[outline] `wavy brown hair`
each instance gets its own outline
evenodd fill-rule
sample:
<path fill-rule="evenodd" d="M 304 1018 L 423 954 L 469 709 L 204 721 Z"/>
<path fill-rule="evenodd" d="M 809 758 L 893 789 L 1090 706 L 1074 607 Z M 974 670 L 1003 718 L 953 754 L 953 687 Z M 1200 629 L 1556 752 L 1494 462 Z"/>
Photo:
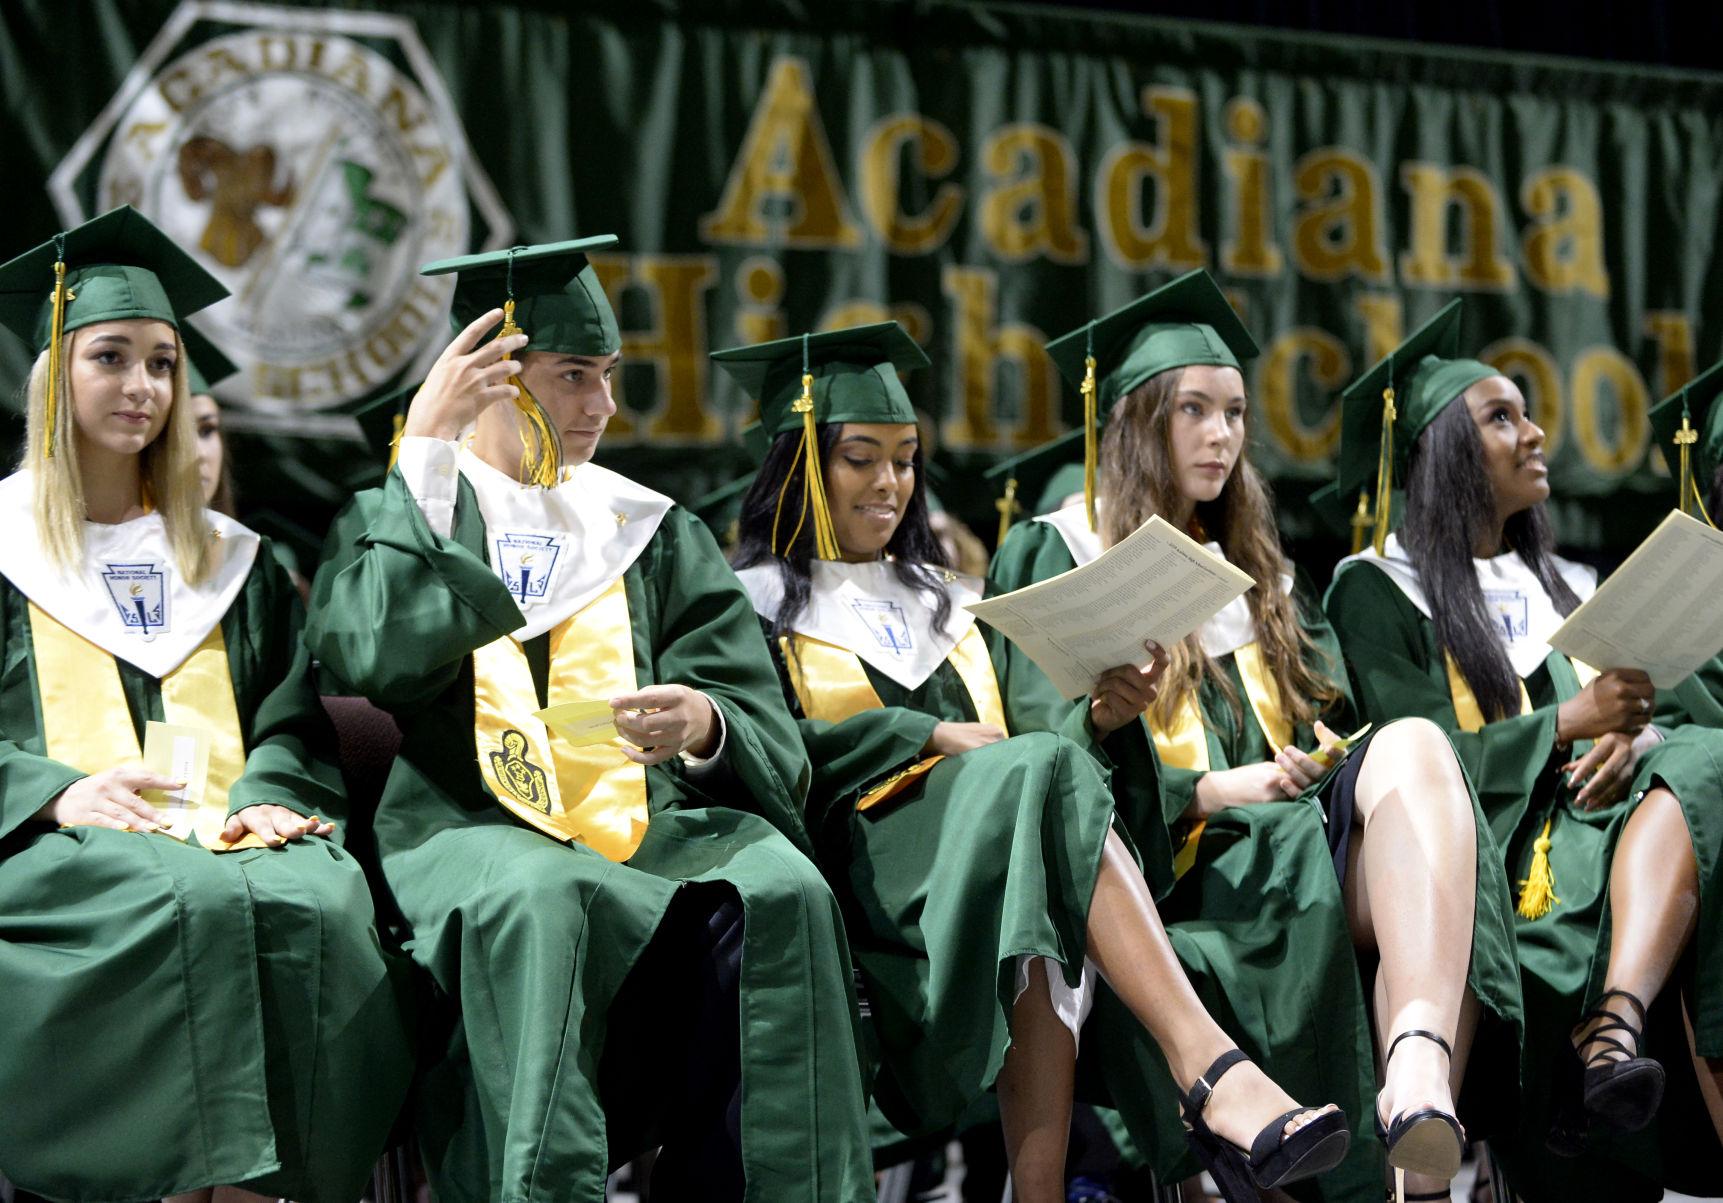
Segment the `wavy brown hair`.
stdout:
<path fill-rule="evenodd" d="M 1309 724 L 1342 695 L 1331 677 L 1311 666 L 1321 653 L 1302 627 L 1295 600 L 1279 588 L 1280 578 L 1291 569 L 1280 545 L 1271 492 L 1248 458 L 1248 438 L 1218 499 L 1197 504 L 1194 516 L 1209 540 L 1219 543 L 1228 561 L 1249 574 L 1260 584 L 1247 593 L 1247 602 L 1286 715 L 1297 726 Z M 1170 429 L 1183 368 L 1170 368 L 1126 393 L 1110 416 L 1099 452 L 1099 489 L 1106 501 L 1099 518 L 1102 544 L 1109 547 L 1129 536 L 1152 517 L 1177 512 L 1180 494 L 1170 455 Z M 1168 650 L 1169 665 L 1152 713 L 1163 726 L 1167 726 L 1186 696 L 1212 681 L 1242 721 L 1242 706 L 1230 678 L 1202 648 L 1198 632 Z"/>

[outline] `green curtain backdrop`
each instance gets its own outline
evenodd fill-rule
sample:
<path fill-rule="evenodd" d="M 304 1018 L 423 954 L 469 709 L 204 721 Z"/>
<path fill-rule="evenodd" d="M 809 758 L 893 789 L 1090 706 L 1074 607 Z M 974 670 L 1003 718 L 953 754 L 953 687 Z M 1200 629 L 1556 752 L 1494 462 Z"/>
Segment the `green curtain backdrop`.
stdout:
<path fill-rule="evenodd" d="M 617 233 L 622 246 L 598 262 L 626 331 L 622 407 L 601 457 L 687 500 L 731 477 L 746 461 L 735 439 L 750 406 L 704 358 L 715 347 L 891 315 L 924 344 L 935 366 L 908 381 L 951 480 L 949 500 L 986 536 L 993 508 L 971 470 L 1069 428 L 1081 410 L 1039 345 L 1190 266 L 1213 270 L 1265 351 L 1250 371 L 1256 460 L 1278 484 L 1294 535 L 1312 530 L 1302 497 L 1325 478 L 1339 430 L 1333 397 L 1349 378 L 1454 295 L 1467 297 L 1466 342 L 1520 380 L 1548 437 L 1562 532 L 1571 545 L 1606 550 L 1634 542 L 1673 495 L 1665 465 L 1650 449 L 1646 408 L 1723 352 L 1723 75 L 1696 75 L 997 4 L 846 2 L 300 5 L 292 36 L 213 5 L 144 71 L 156 106 L 102 116 L 177 7 L 171 0 L 12 0 L 0 10 L 0 125 L 7 166 L 0 256 L 18 252 L 61 227 L 46 182 L 82 138 L 89 160 L 66 188 L 86 212 L 128 195 L 205 231 L 204 255 L 268 261 L 285 212 L 300 243 L 326 230 L 308 272 L 349 289 L 332 334 L 356 330 L 389 351 L 335 370 L 283 372 L 303 332 L 268 311 L 249 315 L 253 336 L 281 338 L 228 393 L 264 410 L 236 443 L 248 516 L 309 539 L 346 494 L 381 467 L 320 408 L 403 376 L 412 350 L 443 330 L 439 295 L 418 292 L 401 266 L 413 246 Z M 249 106 L 262 114 L 226 152 L 254 168 L 251 222 L 214 230 L 222 200 L 187 144 Z M 502 206 L 487 214 L 455 153 L 427 185 L 439 149 L 410 144 L 436 121 L 413 106 L 441 90 Z M 429 55 L 421 62 L 391 39 L 339 31 L 341 19 L 382 11 L 408 20 Z M 353 141 L 389 124 L 405 149 L 370 165 Z M 298 209 L 294 187 L 326 163 L 346 174 Z M 28 364 L 8 340 L 0 373 L 9 394 Z M 411 85 L 390 101 L 375 63 L 387 62 Z M 354 42 L 376 57 L 369 80 L 351 63 Z M 269 304 L 292 308 L 298 276 Z M 319 101 L 293 104 L 287 77 Z"/>

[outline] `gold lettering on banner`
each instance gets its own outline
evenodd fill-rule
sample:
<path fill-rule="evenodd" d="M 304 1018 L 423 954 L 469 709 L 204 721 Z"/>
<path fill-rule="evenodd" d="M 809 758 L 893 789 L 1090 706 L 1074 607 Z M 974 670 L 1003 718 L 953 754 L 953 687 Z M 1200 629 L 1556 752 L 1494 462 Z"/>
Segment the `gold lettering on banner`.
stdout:
<path fill-rule="evenodd" d="M 1293 184 L 1301 205 L 1294 217 L 1292 246 L 1296 269 L 1307 278 L 1332 282 L 1354 277 L 1377 283 L 1388 279 L 1388 254 L 1381 234 L 1378 208 L 1381 191 L 1373 165 L 1368 160 L 1338 147 L 1326 147 L 1306 153 L 1293 166 Z"/>
<path fill-rule="evenodd" d="M 945 244 L 962 212 L 966 194 L 960 184 L 942 183 L 924 209 L 914 214 L 906 213 L 902 204 L 903 182 L 900 164 L 904 149 L 912 151 L 921 174 L 931 181 L 947 176 L 957 165 L 959 154 L 957 141 L 944 125 L 918 114 L 898 114 L 883 119 L 868 134 L 860 157 L 859 174 L 862 213 L 878 238 L 894 253 L 909 255 L 927 254 Z"/>
<path fill-rule="evenodd" d="M 1318 463 L 1334 453 L 1340 438 L 1340 406 L 1331 405 L 1323 419 L 1314 427 L 1305 423 L 1298 408 L 1298 381 L 1300 368 L 1307 365 L 1311 379 L 1328 395 L 1343 387 L 1351 376 L 1351 360 L 1342 341 L 1316 327 L 1298 327 L 1282 332 L 1268 345 L 1258 379 L 1258 398 L 1267 428 L 1287 455 L 1299 463 Z"/>
<path fill-rule="evenodd" d="M 1524 234 L 1522 246 L 1526 272 L 1533 285 L 1553 293 L 1583 292 L 1600 297 L 1609 296 L 1609 278 L 1604 264 L 1601 198 L 1594 182 L 1579 170 L 1560 166 L 1541 170 L 1524 181 L 1521 192 L 1522 205 L 1535 222 Z"/>
<path fill-rule="evenodd" d="M 817 325 L 818 331 L 834 330 L 895 320 L 913 341 L 925 348 L 933 330 L 931 317 L 925 306 L 911 302 L 893 302 L 888 306 L 872 300 L 855 300 L 837 303 L 824 313 Z"/>
<path fill-rule="evenodd" d="M 1487 291 L 1504 291 L 1513 287 L 1517 278 L 1513 264 L 1497 251 L 1497 231 L 1503 224 L 1503 203 L 1493 183 L 1479 171 L 1465 166 L 1446 167 L 1427 162 L 1402 163 L 1399 176 L 1409 195 L 1409 249 L 1400 255 L 1401 281 L 1408 286 L 1451 287 Z M 1456 206 L 1460 216 L 1460 249 L 1457 255 L 1449 256 L 1449 214 Z"/>
<path fill-rule="evenodd" d="M 995 182 L 981 205 L 981 229 L 993 253 L 1008 261 L 1021 261 L 1041 254 L 1057 263 L 1078 264 L 1088 262 L 1088 236 L 1077 219 L 1075 155 L 1068 141 L 1046 125 L 1011 124 L 994 131 L 983 145 L 982 160 Z M 1022 174 L 1007 180 L 1022 167 Z"/>
<path fill-rule="evenodd" d="M 1024 449 L 1044 443 L 1060 433 L 1056 413 L 1058 396 L 1056 370 L 1044 350 L 1045 334 L 1033 327 L 1017 323 L 995 327 L 998 278 L 992 271 L 950 265 L 943 271 L 942 288 L 953 303 L 954 400 L 944 421 L 944 442 L 953 449 Z M 1014 364 L 1022 385 L 1018 423 L 1003 438 L 998 421 L 997 378 L 1000 361 Z"/>
<path fill-rule="evenodd" d="M 705 293 L 718 280 L 716 258 L 708 255 L 593 255 L 590 260 L 613 306 L 621 314 L 623 293 L 639 288 L 648 300 L 654 323 L 644 329 L 622 329 L 622 362 L 637 369 L 644 363 L 655 368 L 658 404 L 649 414 L 634 413 L 635 422 L 645 420 L 644 437 L 652 441 L 710 442 L 722 435 L 722 424 L 704 408 L 708 368 Z M 634 422 L 624 422 L 622 371 L 613 377 L 613 392 L 619 409 L 609 428 L 624 436 L 633 433 Z"/>
<path fill-rule="evenodd" d="M 1365 337 L 1364 363 L 1371 364 L 1380 361 L 1403 340 L 1403 308 L 1399 296 L 1387 293 L 1361 293 L 1354 299 L 1354 308 L 1364 325 Z"/>
<path fill-rule="evenodd" d="M 781 57 L 775 60 L 716 209 L 699 220 L 698 230 L 704 241 L 722 244 L 782 244 L 793 248 L 848 249 L 862 246 L 863 233 L 849 213 L 843 187 L 813 95 L 807 64 L 799 58 Z M 775 216 L 766 211 L 772 202 L 788 210 Z"/>
<path fill-rule="evenodd" d="M 1518 337 L 1510 337 L 1492 343 L 1480 352 L 1478 358 L 1516 382 L 1522 390 L 1530 416 L 1545 432 L 1545 456 L 1552 462 L 1562 446 L 1568 425 L 1563 383 L 1558 365 L 1548 350 L 1534 340 Z"/>
<path fill-rule="evenodd" d="M 752 256 L 742 261 L 735 283 L 740 306 L 735 321 L 736 343 L 744 345 L 770 341 L 787 336 L 786 320 L 780 308 L 785 291 L 785 277 L 781 264 L 768 256 Z"/>
<path fill-rule="evenodd" d="M 1611 346 L 1594 346 L 1583 351 L 1574 361 L 1572 379 L 1574 431 L 1580 453 L 1589 467 L 1600 473 L 1616 476 L 1633 468 L 1643 456 L 1649 433 L 1649 397 L 1647 387 L 1635 364 Z M 1606 385 L 1614 400 L 1611 429 L 1606 429 L 1604 404 L 1601 395 Z"/>
<path fill-rule="evenodd" d="M 1270 189 L 1270 165 L 1268 156 L 1260 149 L 1268 130 L 1264 108 L 1252 98 L 1236 97 L 1228 104 L 1225 116 L 1228 137 L 1235 143 L 1225 151 L 1224 166 L 1235 198 L 1231 234 L 1221 243 L 1220 264 L 1225 271 L 1237 275 L 1264 277 L 1279 275 L 1284 265 L 1283 255 L 1274 241 Z"/>
<path fill-rule="evenodd" d="M 1657 396 L 1664 397 L 1672 395 L 1696 375 L 1693 322 L 1686 313 L 1679 311 L 1651 311 L 1644 315 L 1643 328 L 1646 335 L 1652 339 L 1657 349 Z M 1654 444 L 1654 453 L 1647 456 L 1646 467 L 1658 476 L 1666 477 L 1671 474 L 1671 449 Z"/>
<path fill-rule="evenodd" d="M 1199 234 L 1197 189 L 1198 101 L 1195 93 L 1186 89 L 1151 87 L 1144 90 L 1142 100 L 1145 115 L 1154 118 L 1160 137 L 1155 143 L 1127 142 L 1108 151 L 1098 173 L 1099 224 L 1109 255 L 1126 269 L 1137 270 L 1159 267 L 1180 271 L 1207 265 L 1209 250 Z M 1153 220 L 1144 221 L 1143 189 L 1146 183 L 1154 184 Z"/>

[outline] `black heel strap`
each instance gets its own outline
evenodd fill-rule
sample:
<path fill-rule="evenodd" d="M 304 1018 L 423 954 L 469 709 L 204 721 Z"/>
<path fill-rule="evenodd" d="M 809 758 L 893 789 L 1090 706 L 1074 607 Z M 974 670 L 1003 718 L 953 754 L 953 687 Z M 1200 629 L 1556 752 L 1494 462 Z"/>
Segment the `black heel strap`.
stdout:
<path fill-rule="evenodd" d="M 1414 1194 L 1410 1193 L 1400 1197 L 1402 1203 L 1426 1203 L 1430 1201 L 1451 1199 L 1452 1193 L 1451 1189 L 1444 1189 L 1440 1191 L 1419 1193 Z"/>
<path fill-rule="evenodd" d="M 1610 997 L 1618 997 L 1625 999 L 1638 1013 L 1639 1023 L 1642 1028 L 1646 1021 L 1648 1010 L 1645 1003 L 1632 993 L 1624 990 L 1616 989 L 1611 989 L 1603 992 L 1598 1001 L 1599 1005 L 1589 1015 L 1606 1014 L 1615 1014 L 1604 1005 Z"/>
<path fill-rule="evenodd" d="M 1408 1029 L 1398 1034 L 1390 1044 L 1383 1060 L 1385 1068 L 1400 1042 L 1406 1039 L 1415 1037 L 1429 1040 L 1438 1045 L 1448 1057 L 1452 1058 L 1452 1049 L 1448 1042 L 1440 1034 L 1424 1029 Z"/>
<path fill-rule="evenodd" d="M 1251 1060 L 1246 1053 L 1236 1047 L 1219 1056 L 1199 1077 L 1185 1096 L 1186 1107 L 1193 1113 L 1200 1114 L 1212 1094 L 1214 1087 L 1225 1073 L 1236 1064 Z"/>

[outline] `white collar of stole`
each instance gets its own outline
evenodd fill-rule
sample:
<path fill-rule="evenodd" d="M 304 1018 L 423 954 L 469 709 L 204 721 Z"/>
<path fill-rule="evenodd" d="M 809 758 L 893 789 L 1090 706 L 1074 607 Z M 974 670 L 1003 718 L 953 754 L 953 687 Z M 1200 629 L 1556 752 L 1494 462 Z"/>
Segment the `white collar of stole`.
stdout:
<path fill-rule="evenodd" d="M 983 597 L 980 580 L 936 567 L 927 569 L 943 584 L 951 601 L 951 613 L 943 630 L 934 626 L 935 609 L 925 594 L 899 580 L 890 561 L 854 563 L 815 560 L 811 565 L 810 601 L 793 625 L 794 633 L 848 650 L 891 680 L 911 691 L 921 686 L 948 657 L 976 620 L 962 607 Z M 737 573 L 758 614 L 774 622 L 783 598 L 780 568 L 771 561 Z"/>
<path fill-rule="evenodd" d="M 1198 632 L 1205 650 L 1212 657 L 1226 656 L 1255 641 L 1257 636 L 1246 593 L 1232 600 L 1201 627 Z M 1083 505 L 1079 502 L 1034 519 L 1054 527 L 1062 537 L 1076 565 L 1080 567 L 1096 559 L 1102 550 L 1098 532 L 1090 530 Z M 1283 574 L 1281 581 L 1282 592 L 1290 594 L 1293 587 L 1292 574 Z M 1221 558 L 1225 558 L 1218 543 L 1205 543 L 1205 549 Z"/>
<path fill-rule="evenodd" d="M 155 512 L 118 524 L 84 523 L 84 558 L 81 568 L 62 575 L 38 540 L 31 473 L 26 468 L 0 481 L 0 519 L 8 533 L 0 543 L 0 573 L 39 608 L 100 649 L 158 679 L 167 676 L 193 653 L 226 614 L 249 574 L 261 542 L 257 534 L 238 522 L 214 511 L 203 511 L 214 540 L 210 573 L 195 587 L 184 581 L 174 560 L 161 514 Z"/>
<path fill-rule="evenodd" d="M 1494 621 L 1495 632 L 1514 669 L 1521 678 L 1527 678 L 1541 666 L 1551 651 L 1548 641 L 1564 620 L 1538 579 L 1516 551 L 1473 561 L 1488 612 Z M 1371 563 L 1386 574 L 1418 610 L 1427 617 L 1432 613 L 1417 571 L 1396 535 L 1392 534 L 1386 539 L 1384 555 L 1377 555 L 1373 548 L 1341 560 L 1336 571 L 1353 562 Z M 1591 596 L 1596 587 L 1596 573 L 1591 567 L 1551 556 L 1556 569 L 1582 602 Z"/>
<path fill-rule="evenodd" d="M 485 524 L 487 558 L 519 606 L 526 622 L 511 635 L 522 642 L 547 632 L 592 601 L 626 572 L 648 545 L 674 501 L 592 462 L 565 471 L 565 480 L 551 490 L 524 485 L 463 448 L 458 465 L 474 491 Z"/>

